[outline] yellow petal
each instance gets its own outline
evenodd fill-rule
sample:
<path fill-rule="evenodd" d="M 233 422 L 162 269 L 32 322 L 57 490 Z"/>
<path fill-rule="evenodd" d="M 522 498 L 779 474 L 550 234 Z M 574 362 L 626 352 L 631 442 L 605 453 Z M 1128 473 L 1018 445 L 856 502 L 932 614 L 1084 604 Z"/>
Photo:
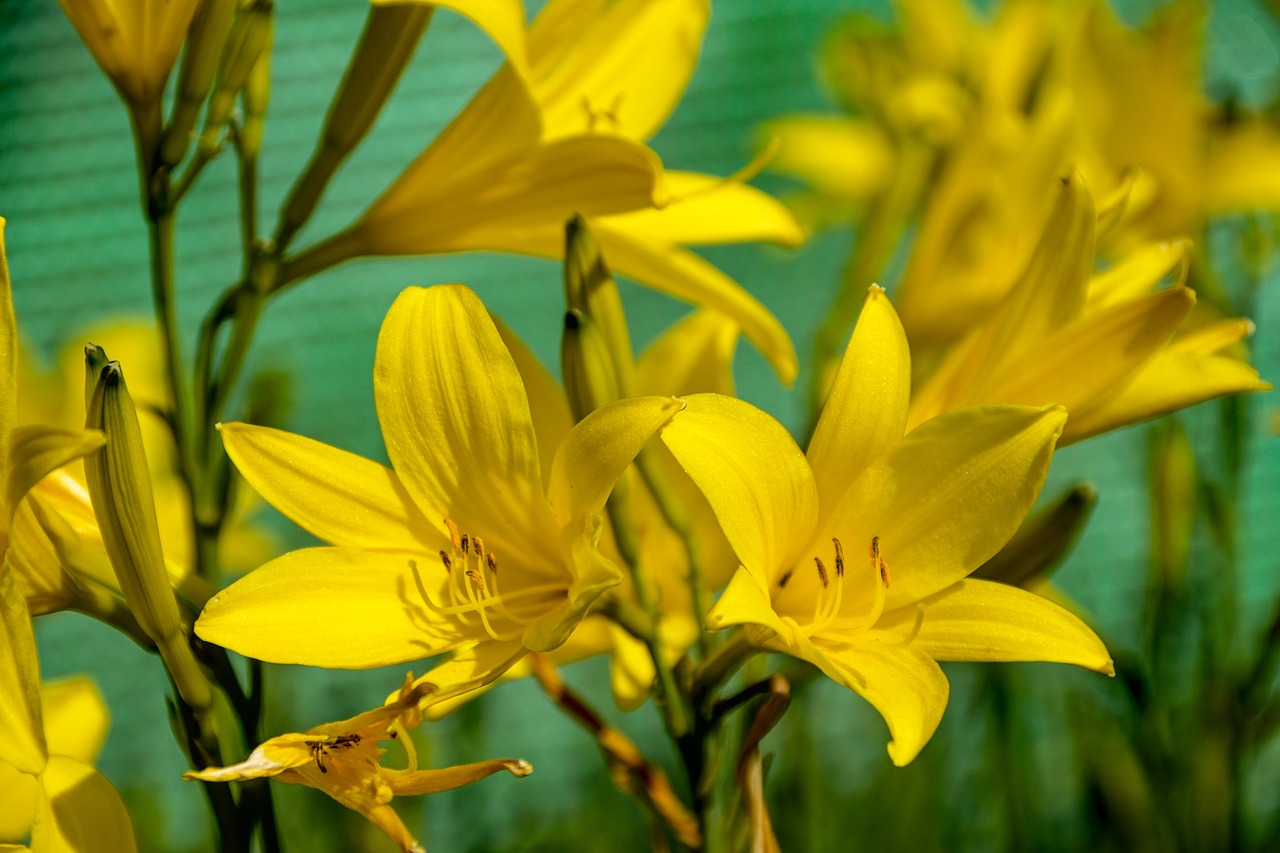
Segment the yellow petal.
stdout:
<path fill-rule="evenodd" d="M 873 705 L 888 725 L 892 739 L 887 750 L 895 765 L 904 766 L 914 759 L 932 736 L 943 716 L 949 697 L 949 684 L 937 663 L 924 650 L 911 645 L 900 647 L 883 646 L 873 641 L 861 641 L 825 652 L 826 661 L 818 664 L 826 674 L 856 692 Z"/>
<path fill-rule="evenodd" d="M 1280 135 L 1267 121 L 1255 119 L 1230 126 L 1212 141 L 1205 179 L 1206 203 L 1212 213 L 1224 213 L 1261 208 L 1271 210 L 1280 209 Z"/>
<path fill-rule="evenodd" d="M 598 550 L 597 545 L 603 525 L 603 518 L 595 512 L 588 514 L 583 520 L 566 526 L 561 537 L 561 547 L 566 556 L 573 579 L 564 602 L 529 625 L 522 638 L 524 646 L 533 651 L 544 652 L 553 650 L 564 644 L 600 596 L 620 582 L 623 577 L 618 567 Z"/>
<path fill-rule="evenodd" d="M 505 771 L 518 778 L 527 776 L 534 770 L 529 763 L 521 759 L 500 759 L 429 770 L 420 770 L 400 776 L 389 777 L 388 781 L 396 796 L 432 794 L 455 789 L 478 781 L 499 772 Z"/>
<path fill-rule="evenodd" d="M 589 513 L 599 513 L 618 479 L 652 437 L 683 410 L 684 404 L 675 397 L 638 397 L 614 402 L 589 414 L 569 432 L 556 454 L 548 493 L 561 525 L 574 523 L 580 526 Z"/>
<path fill-rule="evenodd" d="M 109 712 L 102 696 L 93 680 L 85 676 L 74 676 L 69 678 L 45 683 L 41 688 L 45 733 L 50 753 L 66 756 L 90 764 L 94 763 L 105 742 L 110 722 Z"/>
<path fill-rule="evenodd" d="M 641 141 L 655 133 L 676 105 L 693 72 L 710 12 L 708 0 L 621 0 L 607 4 L 594 0 L 552 0 L 539 14 L 529 31 L 529 48 L 537 98 L 544 115 L 548 138 L 593 130 L 617 133 Z"/>
<path fill-rule="evenodd" d="M 972 402 L 1004 402 L 1030 405 L 1063 404 L 1073 416 L 1085 417 L 1092 406 L 1106 405 L 1165 343 L 1194 306 L 1195 296 L 1187 287 L 1168 289 L 1093 313 L 1029 350 L 1018 367 L 1011 367 L 971 395 Z M 1073 423 L 1068 422 L 1066 436 L 1070 439 L 1076 435 Z"/>
<path fill-rule="evenodd" d="M 34 502 L 29 500 L 21 505 L 14 517 L 7 550 L 4 555 L 6 571 L 16 584 L 19 596 L 25 598 L 29 611 L 35 616 L 68 608 L 77 598 L 76 581 L 64 568 L 60 555 L 54 547 L 34 511 Z M 103 553 L 101 562 L 108 576 L 114 577 Z"/>
<path fill-rule="evenodd" d="M 61 0 L 61 6 L 95 60 L 127 100 L 141 107 L 159 101 L 167 77 L 178 54 L 198 4 L 197 0 L 179 0 L 161 3 L 116 3 L 109 0 Z"/>
<path fill-rule="evenodd" d="M 636 238 L 685 245 L 708 245 L 747 242 L 770 242 L 792 248 L 804 243 L 805 234 L 786 206 L 768 194 L 736 179 L 667 170 L 665 174 L 666 188 L 671 198 L 667 205 L 660 209 L 641 210 L 604 218 L 603 224 L 628 233 Z"/>
<path fill-rule="evenodd" d="M 39 787 L 36 777 L 19 771 L 0 760 L 0 802 L 5 806 L 0 811 L 0 851 L 16 850 L 27 851 L 27 847 L 20 844 L 11 846 L 5 842 L 21 842 L 29 837 L 37 803 Z"/>
<path fill-rule="evenodd" d="M 6 220 L 0 216 L 0 452 L 8 447 L 10 431 L 14 425 L 17 403 L 18 356 L 18 338 L 5 248 L 4 233 Z"/>
<path fill-rule="evenodd" d="M 1068 425 L 1069 435 L 1076 441 L 1227 394 L 1249 391 L 1266 391 L 1272 388 L 1271 383 L 1261 380 L 1257 371 L 1247 363 L 1227 356 L 1192 353 L 1177 350 L 1175 345 L 1158 354 L 1117 394 L 1078 418 L 1073 415 Z"/>
<path fill-rule="evenodd" d="M 780 379 L 788 385 L 794 380 L 798 367 L 794 346 L 782 325 L 762 303 L 713 265 L 692 252 L 670 244 L 648 241 L 612 226 L 609 219 L 592 224 L 606 259 L 614 272 L 687 302 L 719 311 L 737 322 L 746 337 L 757 347 L 778 373 Z"/>
<path fill-rule="evenodd" d="M 762 134 L 776 139 L 781 143 L 769 169 L 800 179 L 822 193 L 840 198 L 859 200 L 869 199 L 884 188 L 893 172 L 895 156 L 893 146 L 884 131 L 876 124 L 843 117 L 822 115 L 795 115 L 772 120 L 764 125 Z"/>
<path fill-rule="evenodd" d="M 491 683 L 526 656 L 529 650 L 520 640 L 504 642 L 483 642 L 454 653 L 449 660 L 435 667 L 414 682 L 415 687 L 430 687 L 421 700 L 421 707 L 427 707 L 451 699 Z"/>
<path fill-rule="evenodd" d="M 711 609 L 706 620 L 706 627 L 711 630 L 719 630 L 736 625 L 756 625 L 766 628 L 785 642 L 793 634 L 782 622 L 771 603 L 767 580 L 759 573 L 742 566 L 738 569 L 721 595 Z"/>
<path fill-rule="evenodd" d="M 899 319 L 883 289 L 874 284 L 868 292 L 860 315 L 815 429 L 807 454 L 817 484 L 820 506 L 824 512 L 830 512 L 850 485 L 872 461 L 882 456 L 901 440 L 905 431 L 911 380 L 910 354 L 906 337 Z"/>
<path fill-rule="evenodd" d="M 1178 277 L 1178 284 L 1185 278 L 1190 242 L 1186 240 L 1171 240 L 1147 245 L 1128 253 L 1119 261 L 1092 279 L 1089 286 L 1087 311 L 1092 312 L 1111 305 L 1146 295 L 1157 286 L 1162 279 L 1181 267 Z"/>
<path fill-rule="evenodd" d="M 924 602 L 924 614 L 919 633 L 913 644 L 937 660 L 978 661 L 1046 661 L 1072 664 L 1109 675 L 1114 675 L 1114 665 L 1103 643 L 1089 627 L 1063 607 L 1023 589 L 994 582 L 969 578 L 962 581 Z M 916 607 L 910 607 L 905 614 L 886 614 L 881 625 L 897 620 L 909 624 L 916 619 Z"/>
<path fill-rule="evenodd" d="M 318 538 L 340 547 L 438 550 L 446 542 L 439 519 L 432 525 L 421 513 L 393 470 L 377 463 L 310 439 L 279 430 L 232 422 L 218 427 L 225 449 L 246 481 L 275 508 Z"/>
<path fill-rule="evenodd" d="M 929 421 L 912 432 L 885 457 L 873 463 L 854 484 L 829 523 L 832 528 L 847 532 L 846 547 L 877 537 L 891 576 L 885 606 L 890 609 L 910 604 L 954 584 L 995 554 L 1011 537 L 1034 504 L 1044 480 L 1056 442 L 1067 419 L 1062 407 L 975 406 L 954 410 Z"/>
<path fill-rule="evenodd" d="M 395 471 L 423 514 L 435 524 L 449 517 L 506 556 L 546 546 L 535 556 L 557 563 L 555 525 L 544 493 L 534 430 L 521 377 L 479 298 L 463 285 L 403 290 L 386 316 L 378 341 L 374 377 L 375 397 L 384 439 Z"/>
<path fill-rule="evenodd" d="M 611 644 L 607 647 L 611 657 L 610 682 L 615 702 L 621 710 L 629 712 L 640 707 L 651 695 L 656 675 L 656 670 L 653 659 L 644 643 L 611 622 L 607 627 Z"/>
<path fill-rule="evenodd" d="M 733 359 L 739 335 L 739 326 L 718 311 L 703 309 L 689 314 L 666 331 L 649 346 L 636 362 L 636 389 L 643 394 L 675 394 L 716 393 L 732 395 L 734 391 L 733 372 Z"/>
<path fill-rule="evenodd" d="M 5 498 L 9 522 L 25 494 L 49 473 L 103 446 L 106 440 L 101 430 L 65 429 L 40 425 L 24 425 L 11 431 L 5 475 Z"/>
<path fill-rule="evenodd" d="M 291 552 L 252 572 L 211 598 L 194 626 L 199 637 L 258 660 L 348 669 L 362 669 L 416 660 L 457 647 L 468 640 L 455 621 L 435 617 L 418 594 L 411 564 L 425 560 L 422 552 L 331 548 L 312 548 Z M 420 575 L 427 584 L 443 584 L 446 575 L 435 562 L 419 566 Z"/>
<path fill-rule="evenodd" d="M 665 203 L 665 191 L 661 186 L 662 165 L 655 154 L 643 145 L 613 136 L 581 135 L 529 147 L 481 172 L 469 171 L 454 176 L 431 169 L 429 174 L 415 166 L 367 211 L 355 230 L 360 252 L 371 254 L 412 254 L 480 250 L 520 252 L 519 243 L 512 240 L 510 232 L 549 226 L 559 229 L 572 215 L 597 216 L 630 211 Z"/>
<path fill-rule="evenodd" d="M 771 580 L 798 548 L 807 544 L 818 518 L 818 495 L 811 468 L 786 430 L 768 415 L 743 401 L 711 393 L 686 397 L 686 408 L 662 431 L 663 441 L 706 497 L 741 562 Z"/>
<path fill-rule="evenodd" d="M 517 0 L 409 0 L 431 6 L 451 9 L 468 18 L 487 34 L 503 52 L 507 61 L 523 76 L 528 75 L 525 39 L 525 22 L 523 4 Z M 407 0 L 371 0 L 373 5 L 402 5 Z"/>
<path fill-rule="evenodd" d="M 105 777 L 89 765 L 69 757 L 53 755 L 40 779 L 40 793 L 35 821 L 32 830 L 32 851 L 84 851 L 97 850 L 130 853 L 137 848 L 131 819 L 119 794 Z"/>
<path fill-rule="evenodd" d="M 48 755 L 41 713 L 38 664 L 31 622 L 24 599 L 8 571 L 0 571 L 0 728 L 5 734 L 0 739 L 0 760 L 21 772 L 34 775 L 44 771 Z"/>
<path fill-rule="evenodd" d="M 497 318 L 493 317 L 496 328 L 519 373 L 527 394 L 539 454 L 540 466 L 545 486 L 548 482 L 555 454 L 574 422 L 566 397 L 556 380 L 512 330 Z"/>

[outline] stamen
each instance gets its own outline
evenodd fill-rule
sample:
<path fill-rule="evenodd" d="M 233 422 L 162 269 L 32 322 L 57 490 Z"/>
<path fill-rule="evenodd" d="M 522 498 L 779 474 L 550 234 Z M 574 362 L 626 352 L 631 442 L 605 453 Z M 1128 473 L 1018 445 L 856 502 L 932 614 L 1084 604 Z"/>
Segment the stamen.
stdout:
<path fill-rule="evenodd" d="M 779 578 L 778 585 L 780 589 L 784 589 L 792 578 L 793 573 L 793 569 L 789 569 Z"/>
<path fill-rule="evenodd" d="M 824 590 L 828 588 L 830 584 L 828 575 L 824 564 L 819 557 L 815 556 L 814 561 L 816 565 L 819 577 L 823 586 Z"/>
<path fill-rule="evenodd" d="M 463 533 L 461 538 L 461 542 L 460 544 L 462 553 L 465 555 L 469 555 L 469 534 Z"/>
<path fill-rule="evenodd" d="M 444 550 L 440 550 L 439 553 L 442 563 L 447 573 L 451 573 L 452 569 L 452 564 L 448 555 Z"/>
<path fill-rule="evenodd" d="M 878 570 L 882 582 L 886 588 L 891 585 L 891 580 L 888 567 L 881 555 L 879 543 L 879 536 L 873 536 L 871 542 L 869 553 L 869 558 L 871 559 L 873 570 Z"/>
<path fill-rule="evenodd" d="M 832 540 L 835 550 L 835 564 L 837 577 L 842 578 L 844 575 L 844 555 L 842 546 L 838 538 L 833 537 Z"/>
<path fill-rule="evenodd" d="M 868 632 L 880 643 L 887 647 L 899 647 L 909 645 L 919 636 L 924 617 L 924 606 L 918 606 L 913 626 L 905 637 L 900 637 L 888 631 L 878 630 Z M 891 639 L 883 639 L 887 636 Z"/>
<path fill-rule="evenodd" d="M 360 742 L 361 738 L 360 734 L 351 734 L 316 740 L 308 740 L 303 742 L 310 748 L 310 753 L 318 768 L 323 773 L 327 773 L 327 768 L 324 763 L 329 749 L 339 750 L 347 749 L 356 745 Z"/>
<path fill-rule="evenodd" d="M 487 564 L 490 572 L 496 575 L 497 571 L 497 562 L 495 553 L 490 552 L 487 556 Z"/>

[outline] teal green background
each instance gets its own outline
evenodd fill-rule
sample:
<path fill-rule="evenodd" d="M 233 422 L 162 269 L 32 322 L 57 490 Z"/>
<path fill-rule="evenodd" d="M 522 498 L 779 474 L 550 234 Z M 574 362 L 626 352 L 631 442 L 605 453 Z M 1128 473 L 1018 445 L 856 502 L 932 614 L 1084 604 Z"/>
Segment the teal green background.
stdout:
<path fill-rule="evenodd" d="M 134 158 L 124 110 L 56 5 L 46 0 L 0 0 L 0 199 L 20 327 L 30 351 L 45 357 L 105 316 L 148 316 L 150 307 L 145 234 L 138 206 Z M 562 310 L 559 267 L 540 260 L 477 254 L 430 258 L 358 261 L 327 272 L 271 304 L 252 352 L 251 369 L 280 369 L 293 376 L 286 426 L 297 432 L 383 460 L 370 382 L 377 329 L 394 296 L 405 286 L 458 280 L 471 286 L 551 364 L 555 363 Z M 533 684 L 515 682 L 425 732 L 429 760 L 438 764 L 522 755 L 538 769 L 528 780 L 495 779 L 459 792 L 396 804 L 435 850 L 523 847 L 614 849 L 617 838 L 644 848 L 643 827 L 631 804 L 606 783 L 600 758 L 587 737 L 547 708 Z M 768 0 L 717 5 L 697 73 L 679 110 L 652 144 L 670 167 L 728 174 L 750 160 L 759 123 L 781 113 L 828 108 L 813 59 L 824 33 L 849 6 L 834 0 Z M 176 781 L 184 766 L 164 718 L 164 677 L 156 662 L 113 633 L 79 616 L 63 614 L 39 620 L 38 635 L 45 677 L 90 670 L 98 681 L 115 718 L 100 767 L 126 794 L 154 850 L 202 849 L 204 806 L 197 787 Z M 813 688 L 767 745 L 804 755 L 810 770 L 804 791 L 776 792 L 812 826 L 850 826 L 871 845 L 897 848 L 918 832 L 910 801 L 876 785 L 886 765 L 884 723 L 854 695 L 826 684 Z M 1047 493 L 1083 477 L 1099 487 L 1101 498 L 1093 523 L 1058 579 L 1114 642 L 1134 642 L 1148 550 L 1144 428 L 1138 426 L 1057 455 Z M 447 122 L 498 63 L 498 50 L 460 17 L 441 11 L 371 137 L 339 174 L 299 246 L 349 222 Z M 261 170 L 262 222 L 268 226 L 314 140 L 366 8 L 354 0 L 285 0 L 278 5 L 271 106 Z M 704 253 L 769 306 L 787 326 L 803 359 L 813 330 L 831 299 L 850 237 L 826 232 L 795 252 L 756 246 L 715 248 Z M 1256 636 L 1280 589 L 1276 555 L 1280 553 L 1280 453 L 1273 438 L 1274 394 L 1248 403 L 1251 444 L 1241 493 L 1243 576 L 1222 579 L 1243 589 L 1240 635 Z M 202 313 L 239 270 L 232 160 L 225 156 L 210 166 L 181 212 L 178 224 L 179 311 L 188 347 Z M 976 671 L 955 665 L 953 702 L 937 740 L 900 779 L 936 778 L 962 802 L 937 829 L 939 846 L 980 849 L 996 830 L 994 812 L 972 784 L 983 724 L 975 707 Z M 1205 78 L 1210 92 L 1241 92 L 1260 103 L 1276 90 L 1276 25 L 1255 3 L 1216 5 Z M 295 730 L 357 712 L 382 699 L 401 672 L 329 673 L 277 667 L 271 670 L 270 729 Z M 1041 709 L 1038 767 L 1072 762 L 1059 731 L 1065 695 L 1103 703 L 1115 699 L 1096 677 L 1064 668 L 1012 666 L 1032 708 Z M 298 850 L 363 848 L 365 841 L 319 793 L 278 787 L 284 823 Z M 739 352 L 740 393 L 793 427 L 800 426 L 803 392 L 782 388 L 762 359 L 745 344 Z M 568 677 L 675 772 L 651 707 L 625 717 L 612 708 L 599 662 L 572 669 Z M 1265 377 L 1280 376 L 1275 275 L 1259 292 L 1253 353 Z M 624 290 L 638 344 L 648 340 L 686 308 L 641 287 Z M 1046 820 L 1062 820 L 1081 793 L 1063 787 L 1068 774 L 1043 773 L 1029 797 Z M 1205 454 L 1216 429 L 1217 408 L 1209 404 L 1186 418 Z M 1276 789 L 1280 754 L 1274 746 L 1251 779 L 1255 797 Z M 1212 563 L 1214 551 L 1199 537 L 1192 558 Z"/>

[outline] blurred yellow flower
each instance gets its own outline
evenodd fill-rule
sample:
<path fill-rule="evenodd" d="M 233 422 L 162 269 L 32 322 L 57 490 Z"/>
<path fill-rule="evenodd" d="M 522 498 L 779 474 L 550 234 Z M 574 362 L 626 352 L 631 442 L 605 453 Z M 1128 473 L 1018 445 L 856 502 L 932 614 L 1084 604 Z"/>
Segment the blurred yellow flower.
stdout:
<path fill-rule="evenodd" d="M 322 791 L 348 808 L 359 812 L 385 833 L 406 853 L 424 853 L 422 848 L 389 803 L 396 796 L 412 796 L 452 790 L 505 770 L 518 778 L 531 774 L 533 767 L 520 759 L 492 760 L 434 770 L 418 769 L 416 753 L 408 733 L 422 721 L 418 703 L 429 689 L 426 685 L 414 686 L 409 675 L 394 701 L 346 720 L 320 725 L 304 733 L 291 733 L 274 737 L 258 745 L 241 764 L 184 773 L 183 779 L 223 782 L 268 778 L 280 783 L 305 785 Z M 389 769 L 381 764 L 386 751 L 378 743 L 395 739 L 404 746 L 410 763 L 405 769 Z"/>
<path fill-rule="evenodd" d="M 31 851 L 97 850 L 130 851 L 137 849 L 132 824 L 118 793 L 91 765 L 101 747 L 107 729 L 107 711 L 95 686 L 85 678 L 41 686 L 34 638 L 24 597 L 7 565 L 0 572 L 0 727 L 4 732 L 0 748 L 0 846 L 21 845 L 29 837 Z"/>
<path fill-rule="evenodd" d="M 949 687 L 936 660 L 1045 660 L 1071 663 L 1106 673 L 1114 671 L 1106 649 L 1090 629 L 1061 607 L 1021 589 L 966 577 L 1008 541 L 1036 500 L 1067 414 L 1059 407 L 982 406 L 956 409 L 905 434 L 911 368 L 905 334 L 883 291 L 871 288 L 806 457 L 779 423 L 743 401 L 712 394 L 686 397 L 686 409 L 663 430 L 662 439 L 707 497 L 742 564 L 708 617 L 710 629 L 744 624 L 748 642 L 805 659 L 873 704 L 890 726 L 890 756 L 899 766 L 912 760 L 932 735 L 946 707 Z"/>
<path fill-rule="evenodd" d="M 391 308 L 381 330 L 375 367 L 375 399 L 393 469 L 285 432 L 237 423 L 222 427 L 223 443 L 242 474 L 273 506 L 333 547 L 298 550 L 274 560 L 213 597 L 195 627 L 200 637 L 262 660 L 361 669 L 454 652 L 454 659 L 422 677 L 438 687 L 428 701 L 435 702 L 493 680 L 527 652 L 551 650 L 564 642 L 597 597 L 620 580 L 619 569 L 595 547 L 603 524 L 600 513 L 613 484 L 646 442 L 681 406 L 671 398 L 636 398 L 604 407 L 569 431 L 546 470 L 520 375 L 478 297 L 461 285 L 406 289 Z"/>
<path fill-rule="evenodd" d="M 564 223 L 575 215 L 588 216 L 614 271 L 694 304 L 709 306 L 733 318 L 788 383 L 798 370 L 794 349 L 783 327 L 756 298 L 684 246 L 764 240 L 794 247 L 805 237 L 784 205 L 737 179 L 665 171 L 656 155 L 643 144 L 672 112 L 692 73 L 709 12 L 706 0 L 627 1 L 607 4 L 594 0 L 555 0 L 545 6 L 527 33 L 528 72 L 508 62 L 353 226 L 300 255 L 300 267 L 326 266 L 362 254 L 415 254 L 485 250 L 562 258 Z"/>
<path fill-rule="evenodd" d="M 913 427 L 948 410 L 975 403 L 1062 404 L 1070 414 L 1061 442 L 1066 444 L 1225 394 L 1270 389 L 1250 365 L 1227 351 L 1253 330 L 1248 320 L 1214 320 L 1187 329 L 1196 295 L 1178 279 L 1171 287 L 1158 287 L 1171 272 L 1185 272 L 1185 242 L 1157 243 L 1132 252 L 1106 272 L 1094 275 L 1094 238 L 1097 219 L 1091 194 L 1081 178 L 1064 179 L 1052 213 L 1034 253 L 1011 290 L 965 337 L 946 353 L 913 394 L 907 426 Z"/>

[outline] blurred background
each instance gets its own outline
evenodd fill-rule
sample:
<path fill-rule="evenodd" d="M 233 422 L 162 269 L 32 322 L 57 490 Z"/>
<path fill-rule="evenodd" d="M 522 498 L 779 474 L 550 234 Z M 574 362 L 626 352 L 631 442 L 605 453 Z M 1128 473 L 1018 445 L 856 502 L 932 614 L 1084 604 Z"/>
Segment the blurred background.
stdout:
<path fill-rule="evenodd" d="M 1139 425 L 1055 455 L 1046 498 L 1081 480 L 1098 489 L 1097 511 L 1055 580 L 1108 642 L 1122 675 L 1111 680 L 1052 665 L 946 666 L 954 684 L 951 704 L 938 735 L 913 765 L 895 770 L 885 756 L 885 725 L 864 701 L 825 680 L 812 682 L 764 746 L 771 753 L 770 804 L 784 850 L 875 849 L 1211 849 L 1227 843 L 1212 827 L 1235 825 L 1237 848 L 1274 849 L 1280 840 L 1280 740 L 1237 735 L 1261 730 L 1224 686 L 1254 667 L 1280 595 L 1280 478 L 1276 397 L 1271 393 L 1227 403 L 1211 402 L 1178 415 L 1196 455 L 1201 510 L 1190 543 L 1181 613 L 1158 667 L 1151 667 L 1143 617 L 1152 558 L 1149 452 L 1170 434 L 1168 424 Z M 50 363 L 105 319 L 151 316 L 146 245 L 126 113 L 56 4 L 43 0 L 3 0 L 0 4 L 0 195 L 16 309 L 29 356 Z M 562 312 L 561 271 L 555 263 L 483 253 L 429 258 L 360 260 L 328 271 L 271 304 L 252 350 L 250 371 L 277 370 L 289 376 L 282 421 L 289 430 L 384 461 L 370 382 L 378 326 L 402 287 L 460 280 L 473 288 L 555 370 Z M 606 784 L 595 744 L 547 703 L 534 683 L 509 683 L 420 733 L 427 763 L 447 764 L 497 756 L 526 757 L 537 769 L 527 781 L 499 778 L 455 792 L 395 804 L 433 850 L 646 849 L 647 837 L 635 804 Z M 696 75 L 680 107 L 652 144 L 669 167 L 728 175 L 758 151 L 761 124 L 784 113 L 835 110 L 817 61 L 825 34 L 854 8 L 891 22 L 890 4 L 821 0 L 716 3 Z M 168 732 L 161 667 L 121 636 L 76 614 L 56 614 L 36 622 L 42 673 L 47 678 L 89 671 L 100 685 L 114 718 L 100 767 L 127 798 L 145 850 L 211 850 L 199 788 L 179 780 L 184 761 Z M 356 216 L 458 110 L 500 62 L 497 49 L 460 16 L 441 10 L 372 135 L 341 171 L 301 241 L 323 236 Z M 313 143 L 366 11 L 358 0 L 287 0 L 278 4 L 269 116 L 260 175 L 264 222 L 270 222 Z M 835 294 L 853 234 L 832 227 L 793 252 L 762 246 L 719 247 L 703 253 L 763 301 L 786 325 L 805 364 L 812 335 Z M 188 331 L 240 269 L 232 158 L 225 157 L 209 166 L 178 221 L 178 307 Z M 1239 0 L 1211 5 L 1202 76 L 1208 94 L 1265 110 L 1280 91 L 1280 30 L 1271 7 Z M 271 667 L 267 730 L 296 731 L 363 710 L 398 683 L 403 671 L 337 672 Z M 388 849 L 386 838 L 317 792 L 276 786 L 284 837 L 305 850 Z M 798 431 L 803 428 L 807 374 L 785 389 L 757 352 L 743 344 L 738 351 L 739 393 Z M 679 778 L 651 705 L 625 716 L 612 707 L 604 665 L 592 661 L 566 670 L 567 679 Z M 1280 377 L 1278 286 L 1271 258 L 1253 295 L 1251 357 L 1265 379 Z M 623 285 L 636 345 L 642 346 L 688 308 L 647 289 Z M 269 522 L 288 546 L 307 544 L 307 537 L 276 516 Z M 1123 3 L 1123 20 L 1142 23 L 1160 2 Z M 755 183 L 786 198 L 796 187 L 767 173 Z M 1243 222 L 1224 219 L 1210 233 L 1230 242 Z"/>

